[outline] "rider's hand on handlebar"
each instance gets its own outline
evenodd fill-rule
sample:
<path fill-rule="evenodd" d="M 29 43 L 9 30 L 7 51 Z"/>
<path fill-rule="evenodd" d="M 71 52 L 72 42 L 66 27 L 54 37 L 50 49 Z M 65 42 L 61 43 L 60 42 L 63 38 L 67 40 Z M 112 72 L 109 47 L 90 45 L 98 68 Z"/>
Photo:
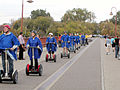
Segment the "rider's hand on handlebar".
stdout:
<path fill-rule="evenodd" d="M 38 49 L 41 49 L 39 48 L 41 47 L 37 46 Z"/>
<path fill-rule="evenodd" d="M 13 51 L 14 49 L 15 48 L 11 48 L 9 49 Z"/>
<path fill-rule="evenodd" d="M 27 48 L 29 48 L 29 45 L 27 45 Z"/>

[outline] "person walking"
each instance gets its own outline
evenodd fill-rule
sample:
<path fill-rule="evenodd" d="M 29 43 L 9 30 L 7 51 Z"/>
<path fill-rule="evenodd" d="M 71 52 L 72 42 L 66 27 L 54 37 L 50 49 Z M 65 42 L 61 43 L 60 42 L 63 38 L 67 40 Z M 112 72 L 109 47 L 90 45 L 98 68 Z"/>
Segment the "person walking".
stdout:
<path fill-rule="evenodd" d="M 106 47 L 106 55 L 110 54 L 111 41 L 110 37 L 108 37 L 105 39 Z"/>
<path fill-rule="evenodd" d="M 20 41 L 19 52 L 19 60 L 25 60 L 23 57 L 23 52 L 25 51 L 24 47 L 25 43 L 23 36 L 23 33 L 21 31 L 20 34 L 18 37 L 19 43 Z"/>
<path fill-rule="evenodd" d="M 113 37 L 111 38 L 111 42 L 113 53 L 115 50 L 115 41 L 114 43 L 115 38 Z"/>
<path fill-rule="evenodd" d="M 119 39 L 117 35 L 114 41 L 115 43 L 115 58 L 117 58 L 119 49 Z"/>

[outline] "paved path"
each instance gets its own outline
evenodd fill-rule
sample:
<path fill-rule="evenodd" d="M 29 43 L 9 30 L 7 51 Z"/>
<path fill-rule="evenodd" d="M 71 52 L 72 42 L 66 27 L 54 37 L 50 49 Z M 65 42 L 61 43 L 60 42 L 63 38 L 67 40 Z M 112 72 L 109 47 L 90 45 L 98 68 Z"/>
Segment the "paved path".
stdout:
<path fill-rule="evenodd" d="M 114 58 L 114 54 L 113 51 L 110 55 L 106 55 L 105 53 L 104 40 L 99 38 L 93 40 L 90 45 L 81 47 L 81 49 L 75 54 L 76 53 L 71 53 L 71 58 L 69 59 L 65 58 L 61 59 L 60 56 L 60 51 L 62 50 L 60 47 L 56 53 L 57 55 L 57 61 L 56 63 L 52 62 L 47 62 L 46 64 L 45 60 L 46 50 L 44 50 L 44 51 L 41 58 L 39 63 L 41 63 L 42 64 L 44 69 L 43 74 L 41 77 L 37 75 L 26 76 L 25 71 L 26 64 L 29 63 L 29 59 L 27 55 L 26 56 L 26 60 L 22 61 L 21 60 L 15 61 L 15 66 L 19 72 L 19 79 L 18 84 L 14 84 L 7 82 L 1 83 L 0 86 L 0 90 L 44 90 L 120 90 L 120 84 L 119 86 L 120 80 L 120 62 L 119 60 Z"/>

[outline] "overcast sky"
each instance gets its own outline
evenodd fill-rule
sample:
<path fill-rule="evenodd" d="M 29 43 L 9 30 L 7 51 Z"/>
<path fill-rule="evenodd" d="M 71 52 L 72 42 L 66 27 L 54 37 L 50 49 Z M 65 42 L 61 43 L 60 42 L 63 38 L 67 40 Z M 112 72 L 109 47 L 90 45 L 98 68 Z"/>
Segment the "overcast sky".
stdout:
<path fill-rule="evenodd" d="M 74 8 L 85 8 L 89 11 L 90 11 L 94 12 L 96 17 L 97 17 L 96 20 L 98 22 L 103 21 L 107 19 L 111 18 L 111 16 L 109 14 L 111 10 L 112 7 L 116 7 L 118 12 L 120 9 L 120 0 L 33 0 L 34 2 L 30 4 L 30 3 L 27 2 L 27 0 L 24 0 L 24 17 L 29 17 L 32 10 L 40 9 L 44 9 L 45 11 L 45 8 L 48 13 L 49 11 L 52 17 L 53 17 L 55 21 L 60 21 L 61 18 L 68 9 L 72 10 Z M 21 17 L 22 7 L 22 0 L 0 0 L 0 24 L 6 23 L 10 23 L 11 19 L 14 19 L 15 20 Z M 115 14 L 115 9 L 113 9 L 113 13 Z"/>

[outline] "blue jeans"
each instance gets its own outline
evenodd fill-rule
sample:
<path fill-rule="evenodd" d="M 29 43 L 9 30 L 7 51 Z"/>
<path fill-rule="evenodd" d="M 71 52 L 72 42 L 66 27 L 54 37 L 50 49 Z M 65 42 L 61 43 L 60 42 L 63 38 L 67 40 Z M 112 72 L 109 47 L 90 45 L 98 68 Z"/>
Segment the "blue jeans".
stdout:
<path fill-rule="evenodd" d="M 119 45 L 115 45 L 115 58 L 117 58 L 118 53 L 119 49 Z"/>
<path fill-rule="evenodd" d="M 13 60 L 9 57 L 11 56 L 7 55 L 7 59 L 9 64 L 9 73 L 12 74 L 13 72 Z M 3 72 L 6 73 L 5 58 L 5 52 L 2 51 L 2 60 Z"/>

